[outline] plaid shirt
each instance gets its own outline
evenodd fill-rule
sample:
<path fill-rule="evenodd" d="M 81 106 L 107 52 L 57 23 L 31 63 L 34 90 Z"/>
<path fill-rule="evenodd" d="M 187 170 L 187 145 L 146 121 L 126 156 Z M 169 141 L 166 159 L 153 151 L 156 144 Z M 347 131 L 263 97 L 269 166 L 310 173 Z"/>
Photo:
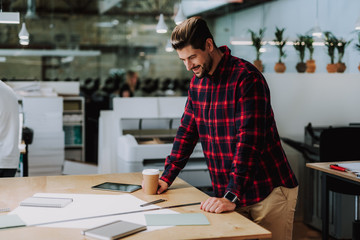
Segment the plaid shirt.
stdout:
<path fill-rule="evenodd" d="M 298 185 L 281 145 L 272 109 L 270 103 L 270 93 L 266 81 L 260 72 L 251 64 L 230 54 L 230 49 L 223 45 L 221 50 L 224 54 L 213 75 L 204 77 L 200 79 L 194 75 L 191 81 L 184 113 L 173 146 L 171 154 L 166 159 L 164 172 L 161 179 L 170 185 L 185 166 L 196 144 L 200 140 L 212 182 L 213 189 L 216 197 L 223 197 L 226 192 L 230 191 L 237 195 L 240 201 L 238 206 L 247 206 L 261 201 L 268 196 L 275 187 L 282 186 L 292 188 Z"/>

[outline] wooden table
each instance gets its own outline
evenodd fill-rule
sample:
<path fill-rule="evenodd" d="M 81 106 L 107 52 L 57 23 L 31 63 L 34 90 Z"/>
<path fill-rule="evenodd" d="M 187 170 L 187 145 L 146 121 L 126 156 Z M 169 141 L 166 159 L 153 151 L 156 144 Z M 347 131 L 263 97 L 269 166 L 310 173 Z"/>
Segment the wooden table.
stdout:
<path fill-rule="evenodd" d="M 126 173 L 124 174 L 84 175 L 74 176 L 55 176 L 12 178 L 0 178 L 0 207 L 10 207 L 12 210 L 17 207 L 22 200 L 35 194 L 40 192 L 49 193 L 103 194 L 122 194 L 116 192 L 92 190 L 91 186 L 107 181 L 140 184 L 143 176 L 139 173 Z M 199 209 L 199 205 L 178 208 L 171 209 L 181 213 L 201 213 L 205 214 L 211 225 L 203 226 L 179 226 L 148 232 L 141 232 L 131 236 L 126 239 L 190 239 L 250 239 L 271 238 L 271 233 L 265 229 L 244 217 L 236 212 L 217 214 L 204 212 Z M 19 228 L 5 229 L 0 230 L 0 239 L 34 239 L 38 240 L 45 239 L 85 239 L 80 229 L 37 227 L 23 227 Z M 145 201 L 152 201 L 161 198 L 167 199 L 166 202 L 157 205 L 161 207 L 180 204 L 204 201 L 208 196 L 202 192 L 178 178 L 166 193 L 159 195 L 145 195 L 141 190 L 131 193 L 136 197 Z"/>
<path fill-rule="evenodd" d="M 321 184 L 322 194 L 321 192 L 322 222 L 322 239 L 326 240 L 330 237 L 328 236 L 329 226 L 329 188 L 331 188 L 328 183 L 330 179 L 336 179 L 337 182 L 341 184 L 341 186 L 353 188 L 355 192 L 358 192 L 360 188 L 360 178 L 358 178 L 352 173 L 348 172 L 344 172 L 336 170 L 330 168 L 330 164 L 337 164 L 344 163 L 359 162 L 357 161 L 342 161 L 340 162 L 330 162 L 308 163 L 305 165 L 308 167 L 319 171 L 324 174 L 322 178 Z M 353 223 L 353 239 L 360 240 L 360 197 L 356 195 L 355 204 L 355 219 Z"/>

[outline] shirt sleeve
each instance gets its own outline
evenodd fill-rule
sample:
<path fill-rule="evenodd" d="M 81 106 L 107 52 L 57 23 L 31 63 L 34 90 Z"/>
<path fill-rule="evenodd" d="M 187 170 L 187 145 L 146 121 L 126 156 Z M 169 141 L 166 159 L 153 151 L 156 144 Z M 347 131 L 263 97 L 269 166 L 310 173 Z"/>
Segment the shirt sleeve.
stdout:
<path fill-rule="evenodd" d="M 185 106 L 185 110 L 181 120 L 181 123 L 178 129 L 176 136 L 174 140 L 173 147 L 170 155 L 166 158 L 165 163 L 165 168 L 161 178 L 161 180 L 165 181 L 170 186 L 179 173 L 185 166 L 199 138 L 192 107 L 191 98 L 189 92 L 187 101 Z"/>
<path fill-rule="evenodd" d="M 266 133 L 267 129 L 266 124 L 267 117 L 271 112 L 269 101 L 269 91 L 266 83 L 263 77 L 260 74 L 252 73 L 241 81 L 238 87 L 237 94 L 238 94 L 235 119 L 237 131 L 236 140 L 236 148 L 232 165 L 229 182 L 226 190 L 232 192 L 238 196 L 240 201 L 242 196 L 248 188 L 250 184 L 257 184 L 254 180 L 254 176 L 256 173 L 256 169 L 259 163 L 259 157 L 264 146 Z"/>

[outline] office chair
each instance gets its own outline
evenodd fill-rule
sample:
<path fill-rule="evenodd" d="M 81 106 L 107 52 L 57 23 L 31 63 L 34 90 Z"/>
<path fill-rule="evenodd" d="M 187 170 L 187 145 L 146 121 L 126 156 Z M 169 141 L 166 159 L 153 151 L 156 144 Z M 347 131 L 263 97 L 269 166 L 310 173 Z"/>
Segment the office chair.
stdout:
<path fill-rule="evenodd" d="M 360 160 L 360 127 L 330 127 L 330 128 L 323 130 L 320 136 L 320 146 L 319 153 L 321 162 L 345 161 Z M 359 231 L 355 231 L 360 228 L 360 216 L 359 212 L 360 198 L 359 200 L 360 192 L 360 186 L 356 184 L 326 174 L 321 177 L 323 177 L 322 181 L 326 181 L 327 185 L 327 189 L 322 189 L 326 195 L 326 201 L 325 206 L 322 206 L 323 228 L 325 235 L 323 233 L 323 239 L 328 239 L 329 211 L 329 191 L 345 194 L 355 195 L 355 220 L 353 223 L 353 239 L 360 240 Z"/>

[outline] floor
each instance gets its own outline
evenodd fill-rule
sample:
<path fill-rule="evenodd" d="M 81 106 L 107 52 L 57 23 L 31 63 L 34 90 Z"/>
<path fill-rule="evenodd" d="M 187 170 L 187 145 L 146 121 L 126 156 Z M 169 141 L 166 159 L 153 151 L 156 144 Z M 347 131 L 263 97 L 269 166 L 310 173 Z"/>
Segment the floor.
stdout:
<path fill-rule="evenodd" d="M 300 221 L 295 221 L 294 223 L 293 236 L 293 240 L 305 240 L 309 239 L 314 240 L 320 240 L 321 238 L 321 232 L 312 228 L 308 227 L 307 225 Z"/>
<path fill-rule="evenodd" d="M 312 228 L 300 221 L 295 221 L 294 223 L 293 236 L 293 240 L 321 240 L 321 232 L 317 230 Z M 334 238 L 329 238 L 329 240 L 334 240 Z"/>

